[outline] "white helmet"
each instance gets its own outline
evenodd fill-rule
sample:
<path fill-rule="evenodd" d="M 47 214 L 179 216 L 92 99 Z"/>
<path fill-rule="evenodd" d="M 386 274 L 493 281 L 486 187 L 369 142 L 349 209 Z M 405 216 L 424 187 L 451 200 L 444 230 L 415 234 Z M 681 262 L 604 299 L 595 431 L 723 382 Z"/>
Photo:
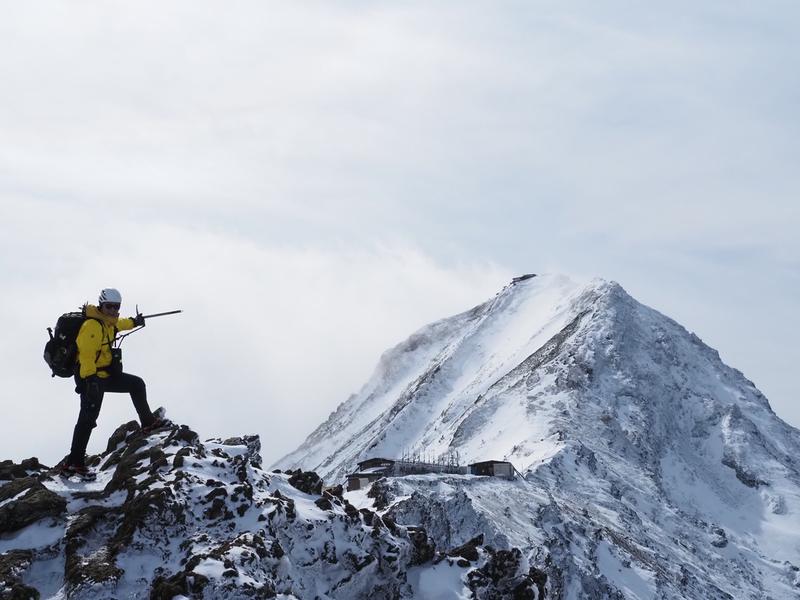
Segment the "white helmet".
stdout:
<path fill-rule="evenodd" d="M 106 288 L 101 291 L 98 301 L 100 305 L 107 303 L 111 303 L 122 304 L 122 298 L 120 293 L 117 289 L 111 288 Z"/>

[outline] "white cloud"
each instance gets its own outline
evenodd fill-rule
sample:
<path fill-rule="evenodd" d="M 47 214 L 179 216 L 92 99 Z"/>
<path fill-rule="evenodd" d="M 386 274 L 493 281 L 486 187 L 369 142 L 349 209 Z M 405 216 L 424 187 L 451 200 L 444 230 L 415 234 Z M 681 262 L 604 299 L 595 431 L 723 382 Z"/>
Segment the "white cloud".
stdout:
<path fill-rule="evenodd" d="M 1 425 L 14 447 L 57 448 L 74 419 L 75 399 L 61 382 L 42 381 L 39 334 L 59 313 L 115 284 L 147 310 L 183 306 L 186 315 L 160 320 L 130 340 L 126 362 L 148 378 L 153 398 L 164 398 L 207 434 L 242 433 L 240 424 L 268 420 L 274 447 L 286 450 L 363 380 L 383 350 L 429 320 L 463 310 L 492 294 L 512 273 L 558 271 L 617 279 L 636 296 L 694 329 L 764 389 L 781 416 L 800 425 L 789 366 L 798 360 L 792 308 L 800 295 L 796 160 L 800 130 L 797 106 L 797 5 L 778 1 L 746 5 L 678 2 L 661 8 L 621 2 L 543 6 L 524 2 L 380 3 L 349 2 L 297 4 L 247 1 L 224 7 L 205 2 L 51 2 L 6 4 L 0 14 L 0 276 L 3 282 L 3 330 L 14 343 L 2 346 L 5 403 L 23 403 L 28 420 Z M 129 417 L 128 401 L 107 403 L 105 424 Z M 246 420 L 230 417 L 230 402 L 239 402 Z M 246 294 L 251 304 L 230 304 L 233 293 Z M 758 302 L 731 284 L 758 289 Z M 35 433 L 44 406 L 48 425 Z M 757 313 L 761 329 L 747 326 Z"/>
<path fill-rule="evenodd" d="M 196 428 L 202 435 L 262 434 L 265 459 L 274 460 L 295 447 L 332 410 L 365 382 L 381 353 L 429 321 L 458 312 L 491 296 L 512 274 L 490 263 L 445 267 L 415 249 L 385 247 L 366 252 L 360 249 L 272 248 L 233 237 L 166 226 L 141 226 L 133 234 L 115 241 L 113 230 L 103 232 L 100 219 L 85 220 L 86 231 L 99 230 L 94 252 L 81 248 L 66 253 L 68 261 L 81 267 L 67 280 L 15 286 L 7 293 L 0 328 L 18 343 L 3 349 L 2 361 L 7 389 L 24 391 L 25 402 L 14 410 L 14 419 L 3 420 L 1 455 L 20 457 L 38 453 L 42 460 L 55 461 L 67 448 L 78 406 L 71 382 L 48 379 L 44 363 L 38 360 L 46 337 L 44 330 L 61 313 L 93 299 L 101 287 L 118 286 L 124 294 L 123 314 L 132 313 L 136 302 L 144 313 L 183 308 L 185 314 L 152 320 L 144 330 L 124 342 L 126 370 L 145 377 L 152 406 L 165 405 L 176 420 Z M 100 428 L 94 433 L 90 451 L 100 450 L 115 425 L 135 417 L 127 397 L 111 393 L 104 402 Z M 7 410 L 15 398 L 6 398 Z"/>

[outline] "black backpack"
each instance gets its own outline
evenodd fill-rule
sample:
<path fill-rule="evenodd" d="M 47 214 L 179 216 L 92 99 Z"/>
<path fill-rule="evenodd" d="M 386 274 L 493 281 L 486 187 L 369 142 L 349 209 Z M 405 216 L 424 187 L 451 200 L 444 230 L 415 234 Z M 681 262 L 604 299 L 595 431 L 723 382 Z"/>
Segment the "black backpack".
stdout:
<path fill-rule="evenodd" d="M 45 346 L 43 355 L 45 361 L 52 371 L 52 377 L 58 376 L 65 378 L 73 376 L 77 357 L 77 350 L 76 339 L 81 326 L 87 319 L 84 308 L 79 312 L 71 312 L 63 314 L 58 320 L 55 327 L 55 333 L 51 328 L 47 328 L 50 338 Z"/>

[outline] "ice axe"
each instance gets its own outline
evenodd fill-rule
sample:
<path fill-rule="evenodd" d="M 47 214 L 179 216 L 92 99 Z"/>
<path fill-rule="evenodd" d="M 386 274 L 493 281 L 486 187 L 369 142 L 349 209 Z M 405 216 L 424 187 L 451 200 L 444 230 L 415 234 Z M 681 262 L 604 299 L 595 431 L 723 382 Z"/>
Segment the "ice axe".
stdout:
<path fill-rule="evenodd" d="M 182 313 L 181 309 L 177 310 L 163 312 L 147 315 L 141 315 L 146 319 L 175 314 Z M 129 335 L 141 330 L 143 326 L 132 330 L 130 332 L 120 336 L 117 340 L 117 347 L 120 347 L 123 340 Z M 136 312 L 137 316 L 141 314 L 138 309 L 138 303 L 136 306 Z"/>
<path fill-rule="evenodd" d="M 162 312 L 153 314 L 145 315 L 141 315 L 146 319 L 148 319 L 163 316 L 175 314 L 182 313 L 182 310 L 174 310 L 172 311 Z M 141 313 L 138 312 L 138 304 L 137 307 L 137 315 Z"/>

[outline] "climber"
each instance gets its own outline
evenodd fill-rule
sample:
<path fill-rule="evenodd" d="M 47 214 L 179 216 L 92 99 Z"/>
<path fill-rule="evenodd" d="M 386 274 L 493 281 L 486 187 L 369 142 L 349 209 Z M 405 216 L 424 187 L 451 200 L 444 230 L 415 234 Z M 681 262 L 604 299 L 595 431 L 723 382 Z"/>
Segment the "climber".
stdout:
<path fill-rule="evenodd" d="M 153 415 L 147 403 L 145 382 L 139 377 L 122 371 L 121 350 L 113 346 L 118 332 L 145 326 L 145 318 L 140 313 L 131 318 L 118 318 L 122 300 L 120 292 L 112 287 L 101 291 L 97 307 L 87 304 L 84 308 L 86 318 L 79 330 L 76 341 L 78 355 L 74 375 L 76 390 L 80 395 L 80 412 L 74 429 L 70 453 L 59 466 L 60 475 L 67 477 L 75 475 L 85 480 L 92 480 L 96 476 L 86 467 L 85 454 L 91 432 L 96 425 L 105 392 L 130 394 L 144 433 L 165 425 L 166 421 Z"/>

